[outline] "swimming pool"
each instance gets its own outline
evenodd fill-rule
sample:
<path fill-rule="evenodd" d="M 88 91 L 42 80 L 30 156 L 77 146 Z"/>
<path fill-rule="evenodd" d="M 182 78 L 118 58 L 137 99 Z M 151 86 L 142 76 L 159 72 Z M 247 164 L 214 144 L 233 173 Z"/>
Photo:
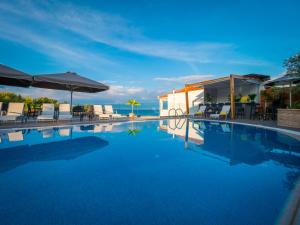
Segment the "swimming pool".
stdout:
<path fill-rule="evenodd" d="M 1 224 L 31 224 L 85 224 L 172 224 L 233 225 L 237 224 L 262 225 L 275 224 L 278 219 L 299 176 L 300 170 L 300 143 L 295 137 L 270 130 L 241 125 L 214 122 L 190 121 L 182 119 L 144 122 L 89 125 L 54 128 L 41 128 L 29 130 L 12 130 L 1 134 L 0 153 L 0 212 Z"/>

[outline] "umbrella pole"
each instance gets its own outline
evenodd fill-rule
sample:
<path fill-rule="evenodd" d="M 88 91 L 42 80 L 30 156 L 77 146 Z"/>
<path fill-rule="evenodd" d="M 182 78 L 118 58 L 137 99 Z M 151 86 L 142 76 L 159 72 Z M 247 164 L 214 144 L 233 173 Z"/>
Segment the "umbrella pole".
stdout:
<path fill-rule="evenodd" d="M 292 82 L 290 82 L 289 85 L 289 105 L 291 109 L 292 107 Z"/>
<path fill-rule="evenodd" d="M 73 104 L 73 90 L 71 90 L 71 104 L 70 102 L 71 109 L 71 113 L 73 108 L 73 106 L 72 108 Z"/>

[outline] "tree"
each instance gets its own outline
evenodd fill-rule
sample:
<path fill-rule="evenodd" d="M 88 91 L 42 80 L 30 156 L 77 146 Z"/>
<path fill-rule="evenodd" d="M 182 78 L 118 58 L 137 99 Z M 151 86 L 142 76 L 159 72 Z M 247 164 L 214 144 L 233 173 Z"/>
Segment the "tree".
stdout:
<path fill-rule="evenodd" d="M 300 52 L 298 53 L 284 61 L 284 67 L 288 68 L 287 69 L 287 74 L 296 74 L 294 75 L 300 76 Z"/>
<path fill-rule="evenodd" d="M 134 106 L 140 106 L 141 104 L 134 99 L 129 99 L 127 103 L 129 105 L 131 105 L 132 109 L 132 113 L 133 115 Z"/>

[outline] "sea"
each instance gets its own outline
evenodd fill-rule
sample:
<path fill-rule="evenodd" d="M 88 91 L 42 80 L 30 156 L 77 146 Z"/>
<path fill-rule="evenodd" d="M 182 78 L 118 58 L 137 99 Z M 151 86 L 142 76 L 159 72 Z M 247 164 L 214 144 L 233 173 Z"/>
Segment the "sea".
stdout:
<path fill-rule="evenodd" d="M 151 104 L 143 104 L 141 105 L 142 106 L 134 107 L 134 113 L 139 116 L 157 116 L 159 115 L 159 111 L 158 106 Z M 131 113 L 131 106 L 123 104 L 113 104 L 113 108 L 115 113 L 126 115 L 130 115 L 128 114 Z"/>

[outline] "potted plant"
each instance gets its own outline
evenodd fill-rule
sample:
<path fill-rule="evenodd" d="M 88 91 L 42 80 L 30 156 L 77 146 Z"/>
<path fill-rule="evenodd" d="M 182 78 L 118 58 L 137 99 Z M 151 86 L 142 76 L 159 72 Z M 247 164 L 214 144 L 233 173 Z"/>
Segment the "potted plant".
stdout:
<path fill-rule="evenodd" d="M 257 95 L 253 93 L 254 94 L 249 94 L 248 97 L 249 97 L 251 102 L 255 102 L 254 101 Z"/>
<path fill-rule="evenodd" d="M 236 97 L 235 95 L 235 102 L 240 102 L 240 101 L 242 97 L 241 93 L 240 95 L 239 93 Z"/>
<path fill-rule="evenodd" d="M 134 118 L 135 117 L 134 110 L 134 106 L 140 106 L 141 104 L 134 99 L 129 99 L 127 103 L 127 105 L 131 105 L 131 113 L 129 115 L 130 118 Z"/>
<path fill-rule="evenodd" d="M 211 95 L 209 93 L 205 93 L 204 99 L 205 103 L 212 103 L 212 99 L 213 100 Z"/>

